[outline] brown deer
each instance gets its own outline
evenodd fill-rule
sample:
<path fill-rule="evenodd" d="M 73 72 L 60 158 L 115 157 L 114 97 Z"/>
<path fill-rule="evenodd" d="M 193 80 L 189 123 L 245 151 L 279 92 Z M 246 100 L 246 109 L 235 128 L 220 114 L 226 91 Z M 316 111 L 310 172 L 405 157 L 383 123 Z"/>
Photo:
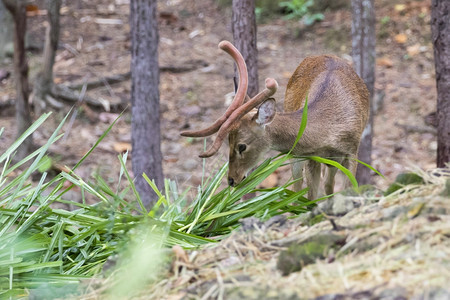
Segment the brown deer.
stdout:
<path fill-rule="evenodd" d="M 227 135 L 229 139 L 229 165 L 228 182 L 231 187 L 239 184 L 250 170 L 260 161 L 269 150 L 288 152 L 294 145 L 300 126 L 306 97 L 308 97 L 307 125 L 302 137 L 291 153 L 295 156 L 319 156 L 333 159 L 349 169 L 354 174 L 356 170 L 356 161 L 360 140 L 368 118 L 369 110 L 369 93 L 364 83 L 349 64 L 336 56 L 326 55 L 307 57 L 297 68 L 288 82 L 284 103 L 284 113 L 276 112 L 275 100 L 271 96 L 276 92 L 278 85 L 274 79 L 268 77 L 265 82 L 266 88 L 252 99 L 246 95 L 248 82 L 246 64 L 238 50 L 229 41 L 221 41 L 219 48 L 230 54 L 237 64 L 239 76 L 239 85 L 232 103 L 221 118 L 204 130 L 182 132 L 181 136 L 194 137 L 205 137 L 218 132 L 216 139 L 210 148 L 199 156 L 203 158 L 212 156 L 217 152 Z M 307 160 L 305 176 L 309 188 L 308 199 L 316 199 L 321 175 L 321 166 L 318 162 Z M 292 165 L 293 178 L 298 180 L 294 185 L 295 190 L 302 189 L 302 177 L 304 161 L 295 161 Z M 332 194 L 337 168 L 329 166 L 325 186 L 325 194 Z"/>

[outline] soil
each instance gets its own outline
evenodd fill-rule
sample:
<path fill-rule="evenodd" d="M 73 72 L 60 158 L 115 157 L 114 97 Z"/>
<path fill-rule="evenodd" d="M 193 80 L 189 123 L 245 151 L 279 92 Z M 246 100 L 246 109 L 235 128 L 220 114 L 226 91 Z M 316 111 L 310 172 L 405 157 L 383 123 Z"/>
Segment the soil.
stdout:
<path fill-rule="evenodd" d="M 160 40 L 159 58 L 161 68 L 160 92 L 163 164 L 165 176 L 176 181 L 181 191 L 190 186 L 194 192 L 204 176 L 216 171 L 227 159 L 228 151 L 225 144 L 218 154 L 204 163 L 196 156 L 204 147 L 204 140 L 181 138 L 179 132 L 183 129 L 204 127 L 221 115 L 226 108 L 226 95 L 233 91 L 233 61 L 216 47 L 221 40 L 232 40 L 230 7 L 219 6 L 217 1 L 207 0 L 159 1 Z M 374 175 L 373 180 L 378 187 L 384 188 L 400 173 L 412 168 L 428 169 L 435 166 L 436 140 L 433 127 L 425 124 L 426 117 L 435 110 L 436 100 L 434 68 L 430 29 L 430 1 L 376 0 L 377 18 L 377 54 L 375 99 L 378 110 L 375 119 L 372 165 L 385 175 L 386 180 Z M 128 72 L 130 67 L 129 0 L 104 0 L 82 1 L 67 1 L 61 11 L 61 39 L 54 70 L 56 84 L 84 83 L 104 77 Z M 291 74 L 305 57 L 324 53 L 331 53 L 350 60 L 351 44 L 351 15 L 348 6 L 334 11 L 325 11 L 324 21 L 307 28 L 297 21 L 285 20 L 280 16 L 266 19 L 258 25 L 259 75 L 261 87 L 266 77 L 275 77 L 281 86 L 276 96 L 280 110 L 286 85 Z M 107 127 L 130 102 L 130 80 L 88 90 L 89 96 L 110 104 L 110 109 L 87 107 L 78 110 L 73 123 L 68 122 L 64 128 L 68 136 L 51 147 L 53 160 L 61 165 L 71 166 L 86 153 Z M 83 177 L 88 177 L 94 173 L 99 173 L 112 183 L 118 175 L 120 166 L 116 155 L 131 148 L 129 108 L 99 147 L 77 171 Z M 41 10 L 29 17 L 29 40 L 42 48 L 46 21 L 43 1 L 35 1 L 36 6 Z M 6 149 L 15 139 L 14 107 L 0 106 L 0 126 L 5 128 L 0 144 L 0 152 Z M 66 103 L 65 108 L 56 112 L 34 135 L 35 144 L 42 145 L 74 103 Z M 14 75 L 0 82 L 0 104 L 14 98 Z M 39 70 L 42 53 L 38 52 L 29 53 L 31 83 Z M 275 185 L 290 177 L 286 168 L 275 174 L 267 185 Z M 6 58 L 0 68 L 12 72 L 12 60 Z M 189 71 L 178 70 L 184 66 L 195 66 Z"/>

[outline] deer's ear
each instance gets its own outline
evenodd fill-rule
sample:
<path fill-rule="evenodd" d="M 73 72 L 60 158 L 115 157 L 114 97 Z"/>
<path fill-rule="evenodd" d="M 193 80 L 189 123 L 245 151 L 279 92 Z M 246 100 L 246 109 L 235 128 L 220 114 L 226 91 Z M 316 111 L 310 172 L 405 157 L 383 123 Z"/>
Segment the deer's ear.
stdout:
<path fill-rule="evenodd" d="M 275 99 L 271 98 L 269 98 L 259 106 L 257 114 L 255 116 L 256 123 L 263 126 L 270 124 L 273 120 L 275 116 L 276 112 L 276 104 Z"/>

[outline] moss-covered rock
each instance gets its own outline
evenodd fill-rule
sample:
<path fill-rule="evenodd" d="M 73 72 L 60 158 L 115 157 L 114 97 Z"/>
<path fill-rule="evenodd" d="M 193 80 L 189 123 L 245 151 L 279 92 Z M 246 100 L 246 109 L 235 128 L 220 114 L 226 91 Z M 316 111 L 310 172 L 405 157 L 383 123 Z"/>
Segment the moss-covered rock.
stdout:
<path fill-rule="evenodd" d="M 445 185 L 445 187 L 442 193 L 440 194 L 445 197 L 450 197 L 450 179 L 447 179 Z"/>
<path fill-rule="evenodd" d="M 389 195 L 402 188 L 405 186 L 413 184 L 423 184 L 424 182 L 423 178 L 417 174 L 415 173 L 402 173 L 397 176 L 395 182 L 389 186 L 385 193 L 385 196 Z"/>
<path fill-rule="evenodd" d="M 305 266 L 314 262 L 318 259 L 322 259 L 326 257 L 330 249 L 337 249 L 345 243 L 346 236 L 329 233 L 320 235 L 314 236 L 299 244 L 293 244 L 289 246 L 287 250 L 281 252 L 278 259 L 277 268 L 281 271 L 283 275 L 287 275 L 293 272 L 300 271 Z"/>

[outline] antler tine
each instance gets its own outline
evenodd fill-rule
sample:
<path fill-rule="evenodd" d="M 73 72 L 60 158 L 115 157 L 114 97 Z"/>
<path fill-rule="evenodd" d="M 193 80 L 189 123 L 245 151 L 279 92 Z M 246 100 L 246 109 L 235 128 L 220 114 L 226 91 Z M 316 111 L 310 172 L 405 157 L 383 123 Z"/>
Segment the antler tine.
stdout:
<path fill-rule="evenodd" d="M 236 93 L 233 101 L 228 108 L 225 113 L 210 126 L 202 130 L 196 131 L 187 131 L 181 132 L 181 136 L 194 137 L 203 137 L 208 136 L 213 134 L 219 130 L 221 126 L 236 109 L 242 105 L 247 94 L 248 82 L 248 76 L 247 67 L 244 59 L 239 51 L 228 41 L 223 41 L 219 43 L 219 48 L 223 50 L 227 53 L 233 58 L 237 65 L 239 76 L 239 82 L 238 89 Z"/>
<path fill-rule="evenodd" d="M 227 135 L 230 130 L 231 126 L 235 121 L 243 116 L 259 105 L 274 94 L 277 90 L 278 84 L 275 79 L 271 78 L 267 78 L 265 81 L 266 88 L 250 100 L 241 106 L 233 112 L 230 116 L 223 124 L 220 128 L 217 136 L 212 146 L 206 151 L 199 155 L 202 159 L 214 155 L 218 151 L 220 147 Z"/>

